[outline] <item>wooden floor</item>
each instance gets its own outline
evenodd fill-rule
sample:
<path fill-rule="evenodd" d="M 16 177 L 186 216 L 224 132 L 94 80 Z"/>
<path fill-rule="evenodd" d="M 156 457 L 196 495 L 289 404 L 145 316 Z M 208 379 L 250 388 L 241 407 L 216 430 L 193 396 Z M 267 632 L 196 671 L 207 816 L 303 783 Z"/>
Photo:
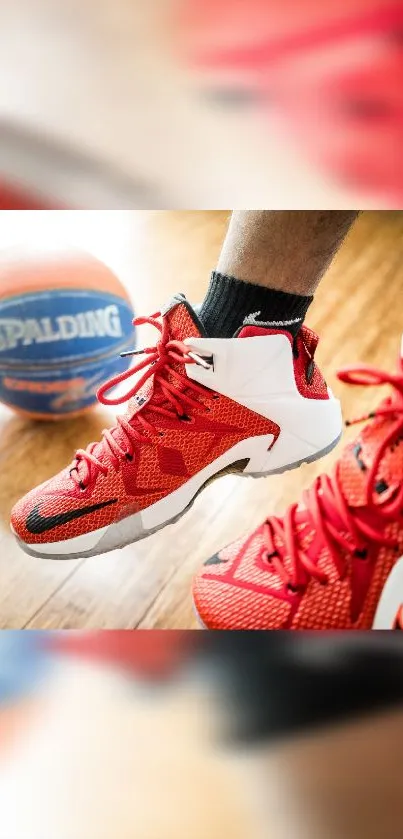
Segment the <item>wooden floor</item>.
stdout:
<path fill-rule="evenodd" d="M 102 429 L 113 417 L 100 408 L 89 417 L 56 425 L 32 423 L 16 417 L 3 407 L 0 412 L 0 626 L 10 628 L 196 628 L 190 593 L 192 575 L 213 552 L 257 523 L 269 513 L 282 511 L 320 471 L 329 469 L 338 451 L 320 462 L 283 475 L 254 481 L 228 476 L 214 483 L 200 495 L 193 507 L 178 523 L 133 546 L 96 558 L 63 563 L 32 559 L 22 553 L 8 530 L 11 505 L 23 494 L 70 462 L 75 449 L 99 437 Z M 324 279 L 309 314 L 308 323 L 321 333 L 317 359 L 331 386 L 341 398 L 346 418 L 361 414 L 379 401 L 380 389 L 348 387 L 337 381 L 335 374 L 339 366 L 361 360 L 392 369 L 399 349 L 402 328 L 403 238 L 403 214 L 386 212 L 362 214 Z M 82 213 L 80 217 L 64 216 L 71 235 L 110 262 L 130 288 L 137 313 L 148 314 L 156 310 L 174 291 L 184 291 L 194 303 L 202 299 L 210 269 L 215 265 L 228 219 L 227 212 L 144 212 L 121 215 Z M 43 214 L 40 224 L 42 228 L 52 221 Z M 4 217 L 0 245 L 8 226 Z"/>

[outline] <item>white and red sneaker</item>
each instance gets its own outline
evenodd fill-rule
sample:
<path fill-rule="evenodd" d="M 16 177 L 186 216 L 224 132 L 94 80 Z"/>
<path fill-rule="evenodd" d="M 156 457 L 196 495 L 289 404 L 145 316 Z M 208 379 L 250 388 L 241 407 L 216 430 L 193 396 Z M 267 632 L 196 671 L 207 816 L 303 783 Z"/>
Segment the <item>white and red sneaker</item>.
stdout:
<path fill-rule="evenodd" d="M 252 532 L 238 539 L 209 559 L 194 581 L 194 598 L 196 609 L 203 624 L 210 629 L 284 629 L 306 630 L 403 629 L 403 360 L 399 359 L 398 372 L 393 374 L 362 365 L 341 370 L 338 376 L 347 383 L 365 385 L 391 385 L 392 395 L 382 402 L 376 411 L 358 420 L 370 419 L 356 439 L 345 447 L 332 475 L 319 476 L 309 490 L 304 490 L 300 502 L 291 505 L 283 516 L 271 516 Z"/>
<path fill-rule="evenodd" d="M 12 527 L 24 551 L 34 556 L 53 558 L 72 558 L 95 555 L 118 548 L 145 537 L 180 517 L 209 480 L 229 471 L 256 476 L 278 473 L 323 456 L 338 442 L 342 425 L 339 401 L 332 396 L 314 360 L 318 337 L 304 326 L 294 342 L 289 333 L 253 323 L 243 326 L 232 339 L 209 339 L 196 313 L 182 295 L 177 295 L 160 315 L 137 319 L 136 324 L 150 323 L 161 332 L 158 344 L 143 351 L 146 355 L 142 363 L 103 386 L 99 392 L 100 403 L 118 405 L 128 400 L 128 409 L 113 429 L 104 432 L 103 440 L 77 452 L 72 464 L 55 477 L 31 492 L 16 505 L 12 513 Z M 131 378 L 135 382 L 127 394 L 110 400 L 106 395 L 112 387 Z"/>

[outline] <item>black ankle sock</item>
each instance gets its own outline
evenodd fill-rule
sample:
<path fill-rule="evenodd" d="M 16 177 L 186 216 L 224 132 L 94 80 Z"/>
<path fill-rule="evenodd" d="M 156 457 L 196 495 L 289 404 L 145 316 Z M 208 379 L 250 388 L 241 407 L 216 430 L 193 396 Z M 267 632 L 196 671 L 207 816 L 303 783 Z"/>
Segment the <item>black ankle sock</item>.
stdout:
<path fill-rule="evenodd" d="M 230 338 L 246 323 L 287 330 L 295 337 L 302 326 L 307 310 L 314 297 L 294 294 L 253 284 L 213 271 L 206 296 L 199 311 L 199 316 L 209 337 Z"/>

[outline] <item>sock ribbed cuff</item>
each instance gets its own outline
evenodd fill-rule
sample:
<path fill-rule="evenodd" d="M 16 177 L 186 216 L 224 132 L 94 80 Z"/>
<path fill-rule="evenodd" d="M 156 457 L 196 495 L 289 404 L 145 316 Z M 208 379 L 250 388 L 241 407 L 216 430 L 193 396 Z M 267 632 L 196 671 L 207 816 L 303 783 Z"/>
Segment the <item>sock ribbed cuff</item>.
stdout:
<path fill-rule="evenodd" d="M 209 337 L 232 337 L 244 323 L 256 324 L 286 330 L 295 337 L 301 327 L 313 297 L 289 293 L 242 281 L 230 276 L 213 271 L 207 293 L 200 310 L 199 315 Z"/>

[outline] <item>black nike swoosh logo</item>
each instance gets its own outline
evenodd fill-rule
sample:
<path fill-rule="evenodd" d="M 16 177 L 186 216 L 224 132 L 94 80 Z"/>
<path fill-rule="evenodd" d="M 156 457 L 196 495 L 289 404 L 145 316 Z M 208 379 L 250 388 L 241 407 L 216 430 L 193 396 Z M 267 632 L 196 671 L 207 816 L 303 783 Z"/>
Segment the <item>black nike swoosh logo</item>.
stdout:
<path fill-rule="evenodd" d="M 206 561 L 205 561 L 204 565 L 207 566 L 215 565 L 224 564 L 228 562 L 228 560 L 220 558 L 221 557 L 217 554 L 216 554 L 210 558 Z"/>
<path fill-rule="evenodd" d="M 80 509 L 75 509 L 65 513 L 56 514 L 51 516 L 41 516 L 39 504 L 31 511 L 26 520 L 26 529 L 32 534 L 37 535 L 42 534 L 55 528 L 100 510 L 106 507 L 117 503 L 117 499 L 113 499 Z"/>

